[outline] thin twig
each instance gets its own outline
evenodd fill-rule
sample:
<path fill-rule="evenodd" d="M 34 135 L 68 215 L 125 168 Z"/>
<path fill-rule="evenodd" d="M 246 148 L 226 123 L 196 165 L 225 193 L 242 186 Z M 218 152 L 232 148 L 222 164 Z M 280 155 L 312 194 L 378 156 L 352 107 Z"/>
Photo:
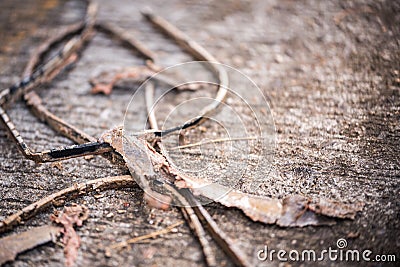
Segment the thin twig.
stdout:
<path fill-rule="evenodd" d="M 205 209 L 201 204 L 193 195 L 189 189 L 186 188 L 179 190 L 180 192 L 189 202 L 197 216 L 199 217 L 203 224 L 207 225 L 207 229 L 213 238 L 234 263 L 237 266 L 250 266 L 250 263 L 248 263 L 245 255 L 216 223 Z"/>
<path fill-rule="evenodd" d="M 129 186 L 133 186 L 135 183 L 134 179 L 129 175 L 125 175 L 123 176 L 118 176 L 95 179 L 87 182 L 76 184 L 72 186 L 59 191 L 43 198 L 33 203 L 13 214 L 9 216 L 0 222 L 0 233 L 4 232 L 9 229 L 16 225 L 21 223 L 34 215 L 39 211 L 46 207 L 54 201 L 63 197 L 67 197 L 75 193 L 79 195 L 94 191 L 95 190 L 105 190 L 113 188 L 124 188 Z"/>
<path fill-rule="evenodd" d="M 148 121 L 151 129 L 156 130 L 160 129 L 158 127 L 158 126 L 154 110 L 154 89 L 155 91 L 154 84 L 150 81 L 146 83 L 145 92 L 145 96 L 146 106 L 148 117 Z"/>
<path fill-rule="evenodd" d="M 217 62 L 216 58 L 212 55 L 204 48 L 162 17 L 156 15 L 147 10 L 142 12 L 145 18 L 155 25 L 159 29 L 172 38 L 183 48 L 198 60 L 206 61 L 210 63 L 208 66 L 218 78 L 218 91 L 214 101 L 199 112 L 201 113 L 191 120 L 179 126 L 168 129 L 162 130 L 158 133 L 161 136 L 184 129 L 195 127 L 210 118 L 218 109 L 225 99 L 228 93 L 229 83 L 228 75 L 223 65 Z"/>
<path fill-rule="evenodd" d="M 130 244 L 137 243 L 141 241 L 157 237 L 158 236 L 169 233 L 175 228 L 180 225 L 184 224 L 184 221 L 180 221 L 178 222 L 173 224 L 163 229 L 156 231 L 140 236 L 129 239 L 128 240 L 113 244 L 107 248 L 106 249 L 106 254 L 109 254 L 110 250 L 113 249 L 121 249 L 128 246 Z"/>
<path fill-rule="evenodd" d="M 202 248 L 205 259 L 207 266 L 211 267 L 213 266 L 217 266 L 216 258 L 214 253 L 206 236 L 205 230 L 199 218 L 196 214 L 194 210 L 186 198 L 172 185 L 164 184 L 164 187 L 173 195 L 175 200 L 181 205 L 181 211 L 189 225 L 191 229 L 197 237 Z"/>
<path fill-rule="evenodd" d="M 154 62 L 155 56 L 155 54 L 143 44 L 128 33 L 123 29 L 114 24 L 102 22 L 103 23 L 96 23 L 95 27 L 99 30 L 108 34 L 112 35 L 120 40 L 135 50 L 145 59 Z"/>

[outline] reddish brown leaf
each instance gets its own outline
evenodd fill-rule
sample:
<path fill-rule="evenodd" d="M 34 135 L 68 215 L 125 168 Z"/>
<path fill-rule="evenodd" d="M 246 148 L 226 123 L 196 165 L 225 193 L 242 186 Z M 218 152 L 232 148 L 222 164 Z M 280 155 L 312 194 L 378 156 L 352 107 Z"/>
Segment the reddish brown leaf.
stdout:
<path fill-rule="evenodd" d="M 275 224 L 285 227 L 301 227 L 309 225 L 318 225 L 335 224 L 334 218 L 349 219 L 354 219 L 357 212 L 362 210 L 362 203 L 348 204 L 322 199 L 312 199 L 302 196 L 296 195 L 292 195 L 282 199 L 263 197 L 244 193 L 215 184 L 209 184 L 206 186 L 195 189 L 196 192 L 213 200 L 227 207 L 235 207 L 240 209 L 250 218 L 254 221 L 258 221 L 269 224 Z M 189 179 L 187 176 L 183 176 L 188 185 L 195 184 L 198 186 L 201 181 L 197 179 L 194 184 L 193 179 Z"/>

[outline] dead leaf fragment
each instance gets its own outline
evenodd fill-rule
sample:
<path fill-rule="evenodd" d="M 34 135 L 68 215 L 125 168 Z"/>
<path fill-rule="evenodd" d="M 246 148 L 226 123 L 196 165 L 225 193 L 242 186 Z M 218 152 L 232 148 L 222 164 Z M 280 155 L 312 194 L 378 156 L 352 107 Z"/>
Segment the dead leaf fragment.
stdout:
<path fill-rule="evenodd" d="M 110 95 L 114 87 L 119 81 L 128 79 L 134 82 L 143 82 L 148 77 L 155 73 L 145 66 L 139 66 L 137 67 L 132 67 L 124 68 L 117 70 L 112 70 L 100 73 L 99 75 L 95 77 L 90 80 L 90 84 L 92 85 L 91 94 L 97 94 L 101 93 L 106 95 Z"/>
<path fill-rule="evenodd" d="M 80 244 L 80 238 L 74 229 L 74 225 L 82 226 L 83 222 L 88 218 L 88 210 L 85 206 L 81 205 L 73 204 L 72 206 L 66 207 L 64 209 L 60 214 L 52 215 L 51 220 L 56 223 L 62 224 L 64 228 L 61 232 L 63 233 L 63 238 L 62 240 L 64 245 L 65 265 L 68 266 L 73 266 L 75 262 L 78 255 L 78 251 Z"/>
<path fill-rule="evenodd" d="M 282 212 L 277 221 L 276 224 L 283 227 L 292 227 L 296 226 L 298 227 L 302 227 L 310 225 L 328 225 L 335 224 L 335 221 L 333 219 L 318 215 L 318 214 L 310 210 L 308 205 L 309 199 L 305 197 L 296 195 L 286 197 L 282 201 L 282 205 L 283 207 Z"/>
<path fill-rule="evenodd" d="M 258 221 L 268 224 L 276 224 L 283 227 L 303 227 L 309 225 L 330 225 L 336 223 L 335 218 L 346 219 L 354 219 L 358 211 L 361 211 L 363 206 L 361 203 L 349 204 L 340 203 L 340 202 L 323 199 L 312 199 L 298 195 L 292 195 L 282 199 L 263 197 L 244 193 L 213 183 L 202 187 L 194 189 L 194 191 L 227 207 L 234 207 L 243 211 L 248 217 L 254 221 Z M 181 176 L 189 185 L 194 183 L 193 179 L 190 179 L 186 176 Z M 202 182 L 198 179 L 195 182 L 197 185 Z"/>

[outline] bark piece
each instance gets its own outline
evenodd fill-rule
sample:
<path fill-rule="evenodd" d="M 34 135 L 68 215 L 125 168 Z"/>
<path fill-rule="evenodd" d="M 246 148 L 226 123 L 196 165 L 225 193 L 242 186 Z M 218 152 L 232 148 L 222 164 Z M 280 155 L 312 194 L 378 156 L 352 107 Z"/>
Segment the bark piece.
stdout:
<path fill-rule="evenodd" d="M 9 261 L 13 261 L 17 255 L 25 251 L 54 240 L 56 236 L 58 236 L 63 228 L 55 226 L 47 225 L 45 226 L 36 227 L 24 232 L 7 236 L 0 239 L 0 265 L 1 265 Z"/>

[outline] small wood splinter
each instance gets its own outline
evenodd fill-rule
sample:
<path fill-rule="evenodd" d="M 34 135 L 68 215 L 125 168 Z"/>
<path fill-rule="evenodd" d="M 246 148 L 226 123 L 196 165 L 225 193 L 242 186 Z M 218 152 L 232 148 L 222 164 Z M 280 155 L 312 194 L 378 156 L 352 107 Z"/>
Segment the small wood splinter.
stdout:
<path fill-rule="evenodd" d="M 130 243 L 131 244 L 137 243 L 142 241 L 150 239 L 155 238 L 161 235 L 167 234 L 174 231 L 177 227 L 185 223 L 183 222 L 185 221 L 179 221 L 163 229 L 147 234 L 129 239 L 128 240 L 113 244 L 105 249 L 105 254 L 108 258 L 112 256 L 112 250 L 117 250 L 122 249 L 128 247 Z"/>

